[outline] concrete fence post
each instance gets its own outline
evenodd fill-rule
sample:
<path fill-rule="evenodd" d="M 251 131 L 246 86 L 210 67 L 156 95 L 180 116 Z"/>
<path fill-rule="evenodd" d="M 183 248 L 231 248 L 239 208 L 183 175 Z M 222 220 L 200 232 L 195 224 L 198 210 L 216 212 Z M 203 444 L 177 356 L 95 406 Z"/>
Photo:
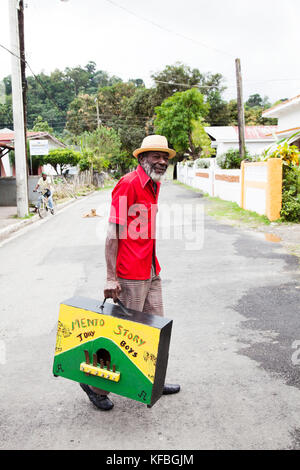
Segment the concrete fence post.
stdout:
<path fill-rule="evenodd" d="M 266 198 L 266 215 L 271 222 L 280 218 L 280 213 L 282 206 L 282 166 L 283 164 L 281 158 L 270 158 L 267 162 L 267 176 L 268 180 Z"/>

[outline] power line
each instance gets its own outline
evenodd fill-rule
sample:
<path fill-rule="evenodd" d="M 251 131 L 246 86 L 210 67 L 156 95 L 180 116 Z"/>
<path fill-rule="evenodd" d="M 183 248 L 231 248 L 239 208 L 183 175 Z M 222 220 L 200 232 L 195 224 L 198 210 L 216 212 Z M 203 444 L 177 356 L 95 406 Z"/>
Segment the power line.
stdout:
<path fill-rule="evenodd" d="M 171 34 L 173 34 L 177 36 L 201 46 L 208 49 L 213 50 L 219 53 L 224 54 L 230 57 L 231 58 L 235 58 L 232 54 L 217 48 L 208 45 L 177 32 L 167 28 L 149 19 L 137 14 L 134 12 L 118 4 L 112 0 L 106 0 L 107 2 L 111 4 L 117 8 L 121 9 L 130 14 L 146 22 L 151 24 L 160 29 Z"/>
<path fill-rule="evenodd" d="M 200 85 L 198 84 L 192 85 L 180 83 L 170 82 L 163 81 L 155 79 L 154 80 L 155 82 L 160 83 L 171 85 L 182 86 L 189 88 L 204 88 L 211 89 L 216 88 L 216 89 L 220 88 L 220 85 Z M 226 86 L 227 89 L 229 87 L 227 86 Z M 228 86 L 230 87 L 232 87 L 233 86 Z"/>
<path fill-rule="evenodd" d="M 46 95 L 49 99 L 55 106 L 59 111 L 64 113 L 66 112 L 62 109 L 60 107 L 55 101 L 49 94 L 47 90 L 44 86 L 40 79 L 36 76 L 27 60 L 24 59 L 19 56 L 13 52 L 5 46 L 1 44 L 0 43 L 0 47 L 1 47 L 12 55 L 16 57 L 27 66 L 30 70 L 32 74 L 35 79 L 39 84 L 42 88 Z"/>

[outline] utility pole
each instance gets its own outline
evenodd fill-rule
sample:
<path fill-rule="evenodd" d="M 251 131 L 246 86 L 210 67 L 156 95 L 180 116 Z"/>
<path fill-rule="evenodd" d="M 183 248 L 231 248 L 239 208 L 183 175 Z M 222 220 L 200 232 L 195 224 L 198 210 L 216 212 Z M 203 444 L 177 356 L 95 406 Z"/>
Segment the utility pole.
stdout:
<path fill-rule="evenodd" d="M 25 53 L 24 30 L 24 4 L 23 0 L 19 0 L 18 22 L 19 32 L 20 52 L 21 66 L 22 88 L 23 101 L 24 121 L 24 132 L 26 145 L 25 147 L 27 167 L 28 169 L 28 162 L 27 139 L 27 114 L 26 110 L 27 106 L 27 92 L 26 69 Z M 33 174 L 32 167 L 32 159 L 30 159 L 30 174 Z"/>
<path fill-rule="evenodd" d="M 236 69 L 237 92 L 238 119 L 239 139 L 239 150 L 241 158 L 244 159 L 245 155 L 245 122 L 244 109 L 243 98 L 242 81 L 241 66 L 240 59 L 235 59 Z"/>
<path fill-rule="evenodd" d="M 28 190 L 26 150 L 26 143 L 24 127 L 24 118 L 23 95 L 22 80 L 20 47 L 19 26 L 19 16 L 20 0 L 9 0 L 9 17 L 10 29 L 11 47 L 12 55 L 11 59 L 12 69 L 12 93 L 13 111 L 14 133 L 15 160 L 16 176 L 16 185 L 17 213 L 18 217 L 24 217 L 28 215 Z"/>

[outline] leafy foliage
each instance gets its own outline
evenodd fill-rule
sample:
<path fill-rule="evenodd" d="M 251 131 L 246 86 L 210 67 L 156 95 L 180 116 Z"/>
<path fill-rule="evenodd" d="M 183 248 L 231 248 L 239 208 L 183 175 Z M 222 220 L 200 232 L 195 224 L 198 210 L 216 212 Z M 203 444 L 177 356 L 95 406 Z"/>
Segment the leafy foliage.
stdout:
<path fill-rule="evenodd" d="M 37 75 L 27 77 L 27 123 L 29 129 L 51 132 L 69 145 L 80 145 L 82 133 L 92 133 L 97 130 L 97 106 L 98 106 L 102 127 L 113 128 L 117 134 L 121 144 L 120 150 L 116 156 L 110 157 L 111 167 L 116 164 L 120 172 L 131 167 L 131 155 L 133 150 L 139 146 L 144 137 L 157 131 L 166 135 L 179 154 L 186 152 L 193 158 L 209 156 L 212 150 L 207 140 L 200 117 L 205 117 L 208 126 L 216 126 L 237 125 L 237 104 L 235 99 L 227 102 L 223 99 L 224 85 L 224 77 L 219 73 L 203 73 L 199 69 L 190 67 L 180 62 L 165 66 L 162 71 L 155 72 L 152 76 L 154 83 L 153 87 L 147 88 L 141 78 L 132 78 L 125 84 L 119 77 L 113 76 L 102 70 L 97 70 L 95 62 L 89 61 L 85 66 L 67 67 L 63 70 L 55 70 L 48 74 L 43 72 Z M 193 107 L 179 106 L 179 117 L 174 116 L 173 122 L 166 126 L 158 125 L 159 118 L 155 116 L 155 109 L 160 108 L 164 101 L 180 93 L 187 93 L 202 95 L 201 113 L 194 113 Z M 245 104 L 245 119 L 247 125 L 274 124 L 276 120 L 262 118 L 261 112 L 270 106 L 268 99 L 257 94 L 252 94 Z M 11 77 L 7 76 L 3 80 L 5 92 L 5 101 L 0 104 L 0 127 L 12 128 Z M 90 158 L 82 157 L 81 167 L 91 164 Z M 106 157 L 98 157 L 104 159 L 99 167 L 103 167 Z M 118 164 L 115 158 L 120 158 Z M 184 119 L 180 122 L 182 115 Z"/>
<path fill-rule="evenodd" d="M 90 163 L 94 169 L 100 172 L 110 167 L 119 172 L 119 174 L 124 174 L 129 169 L 136 164 L 136 160 L 126 152 L 121 150 L 122 143 L 118 134 L 113 128 L 107 128 L 102 126 L 91 132 L 86 132 L 81 135 L 81 146 L 83 150 L 83 158 L 81 161 L 81 166 L 83 167 Z"/>
<path fill-rule="evenodd" d="M 211 140 L 205 131 L 205 127 L 207 125 L 201 117 L 197 122 L 196 120 L 192 121 L 192 129 L 191 138 L 196 150 L 197 154 L 202 158 L 209 158 L 216 153 L 216 150 L 212 148 L 211 144 Z"/>
<path fill-rule="evenodd" d="M 278 144 L 277 148 L 270 153 L 265 155 L 265 160 L 269 159 L 270 158 L 281 158 L 283 162 L 283 164 L 288 166 L 293 165 L 299 165 L 299 161 L 300 153 L 299 148 L 295 145 L 290 145 L 286 140 L 283 144 Z"/>
<path fill-rule="evenodd" d="M 289 137 L 288 138 L 284 138 L 279 141 L 274 145 L 266 149 L 263 153 L 263 159 L 267 160 L 270 158 L 282 158 L 283 164 L 287 166 L 291 166 L 295 165 L 299 166 L 300 158 L 300 150 L 296 145 L 292 145 L 291 142 L 294 142 L 298 136 L 300 139 L 300 132 L 296 132 Z"/>
<path fill-rule="evenodd" d="M 160 72 L 151 75 L 151 77 L 154 81 L 157 89 L 155 89 L 158 101 L 161 103 L 167 98 L 174 94 L 183 90 L 183 86 L 186 85 L 186 88 L 192 87 L 198 84 L 203 78 L 203 76 L 198 69 L 193 69 L 177 61 L 174 65 L 168 65 Z"/>
<path fill-rule="evenodd" d="M 283 220 L 293 222 L 300 222 L 300 171 L 299 167 L 300 157 L 300 150 L 296 145 L 290 144 L 300 137 L 300 133 L 296 132 L 288 138 L 283 139 L 276 143 L 276 147 L 272 146 L 265 151 L 263 155 L 265 161 L 270 158 L 280 158 L 283 163 L 282 201 L 281 216 Z"/>
<path fill-rule="evenodd" d="M 182 92 L 178 92 L 163 101 L 161 106 L 155 108 L 156 118 L 154 123 L 156 132 L 165 136 L 177 152 L 182 153 L 187 152 L 194 158 L 198 156 L 197 151 L 192 139 L 192 133 L 194 129 L 193 124 L 201 118 L 205 117 L 209 110 L 209 104 L 205 103 L 203 95 L 196 89 L 192 89 Z"/>
<path fill-rule="evenodd" d="M 287 166 L 287 165 L 283 167 L 283 180 L 282 203 L 281 216 L 283 220 L 300 223 L 300 172 L 298 167 L 292 166 Z"/>
<path fill-rule="evenodd" d="M 11 103 L 3 104 L 0 103 L 0 122 L 2 123 L 1 127 L 9 128 L 11 127 L 12 129 L 12 123 L 13 119 L 12 108 Z"/>
<path fill-rule="evenodd" d="M 43 120 L 42 116 L 39 115 L 36 119 L 33 126 L 32 131 L 41 132 L 48 132 L 49 134 L 53 134 L 53 128 L 49 126 L 48 122 L 44 120 Z"/>
<path fill-rule="evenodd" d="M 199 158 L 201 159 L 196 160 L 196 164 L 198 168 L 201 168 L 206 169 L 210 167 L 210 163 L 207 159 L 203 159 Z"/>
<path fill-rule="evenodd" d="M 49 154 L 43 157 L 43 164 L 49 164 L 55 169 L 58 174 L 63 170 L 69 166 L 76 166 L 80 160 L 81 156 L 80 152 L 71 149 L 66 148 L 62 149 L 53 149 L 49 151 Z"/>
<path fill-rule="evenodd" d="M 80 94 L 70 105 L 69 109 L 67 113 L 67 118 L 66 129 L 71 133 L 75 135 L 79 135 L 86 131 L 92 131 L 97 128 L 97 124 L 95 98 L 87 94 Z"/>
<path fill-rule="evenodd" d="M 246 159 L 248 160 L 252 160 L 252 158 L 249 154 L 247 150 L 247 148 L 245 152 L 245 158 L 242 159 L 240 155 L 239 149 L 229 149 L 227 152 L 217 157 L 217 163 L 221 169 L 240 169 L 242 160 Z"/>

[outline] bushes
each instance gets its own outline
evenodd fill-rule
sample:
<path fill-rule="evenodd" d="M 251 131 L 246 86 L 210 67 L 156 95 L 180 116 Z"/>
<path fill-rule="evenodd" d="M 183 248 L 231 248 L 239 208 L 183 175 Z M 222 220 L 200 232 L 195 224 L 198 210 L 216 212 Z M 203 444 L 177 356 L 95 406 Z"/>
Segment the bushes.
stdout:
<path fill-rule="evenodd" d="M 293 145 L 293 142 L 300 137 L 300 133 L 298 132 L 289 137 L 281 140 L 263 152 L 263 156 L 264 160 L 268 160 L 270 158 L 281 158 L 283 165 L 282 198 L 282 207 L 280 215 L 283 221 L 295 222 L 300 223 L 300 172 L 299 168 L 300 154 L 299 148 L 295 145 Z"/>
<path fill-rule="evenodd" d="M 282 219 L 286 221 L 299 223 L 300 221 L 300 193 L 296 196 L 294 196 L 293 191 L 284 191 L 282 195 L 282 207 L 280 215 L 281 215 Z"/>
<path fill-rule="evenodd" d="M 240 156 L 240 154 L 238 149 L 229 149 L 227 152 L 217 157 L 217 162 L 218 166 L 222 169 L 240 169 L 242 160 L 246 159 L 252 161 L 253 159 L 250 155 L 246 149 L 245 156 L 243 159 Z"/>
<path fill-rule="evenodd" d="M 107 128 L 102 126 L 91 132 L 85 132 L 81 137 L 81 147 L 83 150 L 83 157 L 82 165 L 87 164 L 86 160 L 91 163 L 96 171 L 100 172 L 109 168 L 113 169 L 119 177 L 127 172 L 136 162 L 136 160 L 126 152 L 122 151 L 122 144 L 118 133 L 112 128 Z"/>
<path fill-rule="evenodd" d="M 283 180 L 282 201 L 281 218 L 286 221 L 300 223 L 300 171 L 298 167 L 285 165 L 283 167 Z"/>
<path fill-rule="evenodd" d="M 198 168 L 206 169 L 210 168 L 210 161 L 206 159 L 198 159 L 197 161 L 196 159 L 196 164 Z"/>

